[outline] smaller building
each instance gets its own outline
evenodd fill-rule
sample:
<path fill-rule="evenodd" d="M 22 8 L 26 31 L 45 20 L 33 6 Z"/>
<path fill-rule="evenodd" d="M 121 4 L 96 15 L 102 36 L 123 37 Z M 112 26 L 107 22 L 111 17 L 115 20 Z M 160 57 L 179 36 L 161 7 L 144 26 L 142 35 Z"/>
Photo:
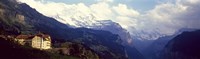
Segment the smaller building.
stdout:
<path fill-rule="evenodd" d="M 51 39 L 49 35 L 41 34 L 42 33 L 35 35 L 20 35 L 15 38 L 15 42 L 16 40 L 19 44 L 23 45 L 27 45 L 30 46 L 34 48 L 41 49 L 51 49 Z"/>

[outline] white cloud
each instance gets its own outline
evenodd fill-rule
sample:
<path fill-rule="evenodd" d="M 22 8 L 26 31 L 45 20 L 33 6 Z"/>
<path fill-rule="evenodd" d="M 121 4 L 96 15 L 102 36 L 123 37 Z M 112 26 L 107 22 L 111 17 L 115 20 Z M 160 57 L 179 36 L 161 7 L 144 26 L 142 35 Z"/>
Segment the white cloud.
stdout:
<path fill-rule="evenodd" d="M 123 16 L 134 17 L 139 16 L 139 12 L 132 9 L 128 9 L 128 7 L 124 4 L 118 4 L 118 6 L 114 7 L 113 8 L 116 13 L 117 11 L 117 14 L 121 15 L 119 16 Z"/>
<path fill-rule="evenodd" d="M 100 3 L 90 5 L 90 8 L 94 15 L 96 15 L 97 19 L 101 20 L 105 19 L 103 20 L 108 19 L 112 19 L 113 17 L 112 18 L 113 14 L 113 13 L 111 9 L 110 8 L 111 6 L 109 4 L 100 2 Z"/>

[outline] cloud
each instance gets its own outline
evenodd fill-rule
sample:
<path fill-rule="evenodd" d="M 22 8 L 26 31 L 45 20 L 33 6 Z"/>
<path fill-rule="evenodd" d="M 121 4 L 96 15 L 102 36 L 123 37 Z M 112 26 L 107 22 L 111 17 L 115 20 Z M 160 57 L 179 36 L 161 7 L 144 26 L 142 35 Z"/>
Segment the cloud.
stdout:
<path fill-rule="evenodd" d="M 91 18 L 91 15 L 95 17 L 95 20 L 111 20 L 118 23 L 124 28 L 128 30 L 134 38 L 139 39 L 156 39 L 162 36 L 171 35 L 172 35 L 179 30 L 183 28 L 200 29 L 200 4 L 200 0 L 175 0 L 175 2 L 176 3 L 172 2 L 161 3 L 157 5 L 152 9 L 150 10 L 144 12 L 146 13 L 141 13 L 136 10 L 125 4 L 119 3 L 115 5 L 112 5 L 113 2 L 114 4 L 114 0 L 95 0 L 98 2 L 90 5 L 85 5 L 84 3 L 80 3 L 70 4 L 54 2 L 49 1 L 33 0 L 18 0 L 20 1 L 28 4 L 33 8 L 34 8 L 41 13 L 47 16 L 53 17 L 60 21 L 60 22 L 67 23 L 71 25 L 76 25 L 76 22 L 71 18 L 83 17 L 87 18 L 89 15 Z M 88 20 L 82 19 L 78 20 L 81 22 L 82 20 L 86 21 Z M 61 18 L 57 18 L 58 15 Z"/>
<path fill-rule="evenodd" d="M 158 5 L 156 5 L 154 9 L 147 11 L 147 13 L 141 15 L 141 17 L 138 17 L 137 20 L 137 25 L 133 27 L 129 27 L 131 28 L 130 31 L 131 32 L 133 36 L 137 37 L 141 37 L 141 39 L 148 39 L 153 38 L 155 39 L 161 37 L 161 36 L 172 35 L 181 29 L 185 28 L 196 29 L 200 29 L 200 10 L 200 1 L 195 0 L 176 0 L 176 3 L 169 2 L 165 3 L 162 3 Z"/>
<path fill-rule="evenodd" d="M 112 19 L 113 17 L 111 16 L 114 16 L 113 12 L 110 8 L 111 6 L 110 5 L 106 3 L 101 2 L 99 3 L 93 4 L 89 6 L 91 10 L 93 13 L 92 14 L 96 15 L 97 19 L 99 20 L 103 20 L 104 18 L 104 20 L 108 19 Z"/>
<path fill-rule="evenodd" d="M 139 12 L 135 10 L 131 9 L 130 9 L 124 4 L 118 4 L 118 6 L 113 7 L 114 11 L 118 13 L 117 14 L 121 15 L 119 16 L 123 16 L 134 17 L 139 16 Z"/>

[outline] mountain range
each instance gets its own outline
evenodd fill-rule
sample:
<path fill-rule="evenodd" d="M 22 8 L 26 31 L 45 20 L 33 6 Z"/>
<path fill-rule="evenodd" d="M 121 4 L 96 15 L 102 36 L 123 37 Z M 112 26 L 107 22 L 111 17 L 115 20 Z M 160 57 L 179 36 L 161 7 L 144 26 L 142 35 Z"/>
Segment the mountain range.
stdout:
<path fill-rule="evenodd" d="M 100 26 L 92 27 L 96 29 L 81 28 L 75 28 L 72 26 L 65 24 L 62 23 L 52 18 L 48 17 L 45 16 L 41 14 L 34 9 L 27 5 L 28 4 L 20 3 L 16 2 L 16 0 L 1 0 L 0 3 L 1 8 L 0 9 L 1 16 L 0 17 L 0 24 L 1 32 L 0 30 L 1 35 L 10 35 L 29 34 L 35 34 L 39 32 L 43 32 L 48 34 L 54 39 L 56 39 L 52 41 L 55 41 L 60 40 L 73 42 L 77 43 L 82 44 L 88 47 L 100 56 L 100 59 L 126 59 L 130 56 L 127 56 L 126 50 L 123 43 L 125 41 L 123 39 L 130 38 L 130 37 L 127 32 L 118 25 L 118 24 L 111 21 L 103 21 L 98 23 L 102 23 L 106 25 L 105 27 Z M 115 31 L 121 30 L 118 32 L 116 32 L 112 30 L 113 28 L 118 30 Z M 122 39 L 121 38 L 122 35 L 124 35 L 127 37 L 122 37 Z M 140 54 L 138 51 L 136 54 Z M 117 27 L 112 27 L 114 25 Z M 119 35 L 116 34 L 121 34 L 121 36 Z M 107 23 L 108 25 L 105 24 Z M 107 30 L 109 31 L 104 31 Z M 122 32 L 120 31 L 123 30 Z"/>
<path fill-rule="evenodd" d="M 68 19 L 65 19 L 59 15 L 59 14 L 55 16 L 50 16 L 56 19 L 54 20 L 56 20 L 64 24 L 70 25 L 70 27 L 75 28 L 83 28 L 81 27 L 97 30 L 103 30 L 111 32 L 114 34 L 116 34 L 120 36 L 124 43 L 128 43 L 128 40 L 130 44 L 131 43 L 130 41 L 132 40 L 131 36 L 127 30 L 121 27 L 121 25 L 117 23 L 110 20 L 96 20 L 96 18 L 93 14 L 87 15 L 79 15 L 78 11 L 77 14 L 74 15 Z"/>

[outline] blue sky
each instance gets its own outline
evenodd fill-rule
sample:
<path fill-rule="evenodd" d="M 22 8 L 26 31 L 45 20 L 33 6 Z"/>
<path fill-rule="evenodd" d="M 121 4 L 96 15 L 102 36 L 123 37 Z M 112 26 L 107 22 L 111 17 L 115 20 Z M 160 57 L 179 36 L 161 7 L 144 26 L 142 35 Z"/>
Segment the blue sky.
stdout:
<path fill-rule="evenodd" d="M 127 4 L 128 6 L 133 8 L 134 9 L 141 11 L 146 11 L 154 8 L 154 6 L 158 3 L 154 0 L 131 0 L 129 1 L 117 0 L 118 4 L 119 3 Z"/>

